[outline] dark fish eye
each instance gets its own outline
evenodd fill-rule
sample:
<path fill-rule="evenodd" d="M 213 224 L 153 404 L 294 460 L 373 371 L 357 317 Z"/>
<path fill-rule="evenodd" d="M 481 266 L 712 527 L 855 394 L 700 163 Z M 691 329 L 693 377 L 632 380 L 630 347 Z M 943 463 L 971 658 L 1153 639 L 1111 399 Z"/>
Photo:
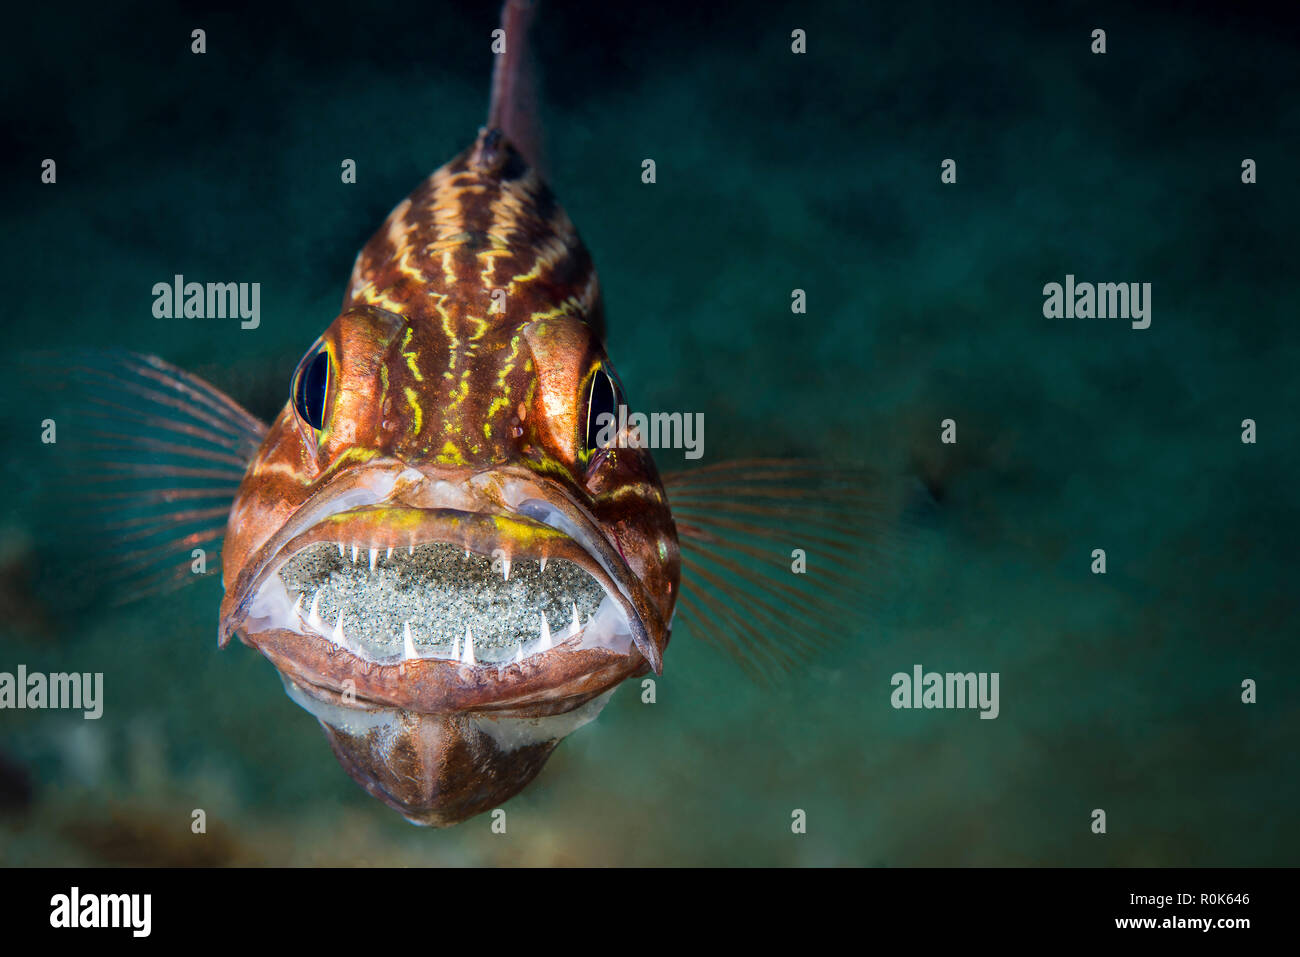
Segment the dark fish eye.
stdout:
<path fill-rule="evenodd" d="M 328 350 L 322 347 L 312 356 L 304 360 L 296 376 L 293 400 L 298 415 L 314 429 L 320 431 L 323 427 L 329 379 L 330 361 Z"/>
<path fill-rule="evenodd" d="M 601 446 L 597 439 L 609 420 L 601 417 L 609 415 L 617 419 L 619 401 L 617 385 L 609 374 L 602 368 L 597 370 L 593 376 L 588 397 L 586 424 L 586 447 L 588 451 L 595 451 Z"/>

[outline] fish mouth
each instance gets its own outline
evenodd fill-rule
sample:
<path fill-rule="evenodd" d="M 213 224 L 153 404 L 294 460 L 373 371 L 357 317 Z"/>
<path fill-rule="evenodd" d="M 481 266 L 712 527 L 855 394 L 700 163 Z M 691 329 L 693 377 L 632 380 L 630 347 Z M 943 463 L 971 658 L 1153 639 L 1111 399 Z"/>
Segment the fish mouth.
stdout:
<path fill-rule="evenodd" d="M 381 664 L 435 658 L 468 665 L 516 663 L 559 647 L 607 647 L 627 655 L 634 642 L 626 613 L 595 577 L 565 558 L 506 558 L 502 549 L 489 556 L 445 542 L 370 549 L 338 542 L 318 542 L 297 552 L 278 570 L 278 580 L 288 596 L 294 596 L 292 628 L 322 636 L 364 660 Z"/>
<path fill-rule="evenodd" d="M 261 650 L 286 677 L 315 698 L 362 707 L 392 707 L 431 713 L 469 709 L 553 713 L 575 707 L 648 665 L 659 671 L 666 634 L 640 581 L 582 507 L 532 478 L 482 472 L 461 483 L 435 480 L 413 470 L 370 470 L 366 480 L 320 490 L 319 498 L 261 548 L 223 604 L 222 642 L 237 630 L 245 642 Z"/>

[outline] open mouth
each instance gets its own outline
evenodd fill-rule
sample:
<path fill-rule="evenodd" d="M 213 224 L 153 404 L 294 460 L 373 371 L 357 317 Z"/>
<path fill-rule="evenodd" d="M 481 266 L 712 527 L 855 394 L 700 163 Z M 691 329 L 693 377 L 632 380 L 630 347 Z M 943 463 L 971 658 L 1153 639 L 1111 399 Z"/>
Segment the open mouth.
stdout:
<path fill-rule="evenodd" d="M 230 621 L 260 645 L 264 635 L 290 660 L 301 658 L 313 674 L 341 652 L 371 666 L 493 670 L 502 680 L 515 673 L 537 675 L 536 667 L 574 658 L 555 674 L 573 674 L 579 659 L 574 653 L 595 649 L 629 657 L 636 648 L 653 664 L 657 651 L 638 613 L 622 558 L 593 529 L 549 501 L 518 495 L 502 510 L 465 507 L 475 504 L 443 484 L 416 505 L 395 504 L 377 492 L 333 496 L 334 505 L 307 510 L 269 546 L 250 581 L 238 590 L 244 596 Z M 297 649 L 269 636 L 286 633 L 312 639 Z"/>
<path fill-rule="evenodd" d="M 402 548 L 363 548 L 338 542 L 318 542 L 295 553 L 278 571 L 279 585 L 292 600 L 293 630 L 317 634 L 367 661 L 390 663 L 416 659 L 443 659 L 467 665 L 519 662 L 559 647 L 606 647 L 628 651 L 632 634 L 622 609 L 591 574 L 567 559 L 507 559 L 500 554 L 489 557 L 444 541 Z"/>

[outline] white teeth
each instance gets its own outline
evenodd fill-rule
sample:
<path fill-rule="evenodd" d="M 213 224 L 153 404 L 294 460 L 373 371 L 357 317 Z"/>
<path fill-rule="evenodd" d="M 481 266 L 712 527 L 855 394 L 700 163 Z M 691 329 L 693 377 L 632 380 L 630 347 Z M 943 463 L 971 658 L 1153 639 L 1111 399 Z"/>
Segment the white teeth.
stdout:
<path fill-rule="evenodd" d="M 408 547 L 408 555 L 413 555 L 414 551 L 414 545 L 412 542 Z"/>
<path fill-rule="evenodd" d="M 275 619 L 302 635 L 322 637 L 365 661 L 384 663 L 442 660 L 476 668 L 503 667 L 580 642 L 581 648 L 631 648 L 632 637 L 628 617 L 607 592 L 598 611 L 590 608 L 591 581 L 570 592 L 570 613 L 566 622 L 562 610 L 554 627 L 547 613 L 534 606 L 534 630 L 530 636 L 526 616 L 522 622 L 490 606 L 472 610 L 468 617 L 454 616 L 444 625 L 436 625 L 436 616 L 411 615 L 399 629 L 367 617 L 371 593 L 336 594 L 340 571 L 327 565 L 322 576 L 305 580 L 306 576 L 283 576 L 284 589 L 276 592 Z M 489 560 L 507 584 L 495 586 L 494 605 L 518 591 L 517 600 L 529 601 L 520 590 L 528 584 L 527 560 L 515 585 L 509 584 L 515 562 L 499 547 L 491 557 L 463 548 L 474 564 L 464 570 L 481 579 L 487 572 L 484 591 L 492 590 Z M 353 560 L 365 555 L 371 573 L 369 587 L 374 591 L 381 557 L 386 559 L 386 575 L 409 571 L 400 560 L 393 566 L 392 559 L 400 554 L 401 546 L 370 546 L 351 545 Z M 463 621 L 468 623 L 449 649 L 437 632 L 447 625 L 455 627 Z M 569 568 L 562 560 L 556 587 L 539 589 L 541 598 L 554 602 L 559 582 L 568 580 Z M 471 626 L 476 619 L 480 624 L 477 644 Z M 348 544 L 334 542 L 346 559 Z M 535 555 L 539 567 L 550 563 L 545 556 Z M 583 594 L 584 612 L 572 595 Z M 344 619 L 354 613 L 350 633 Z M 323 543 L 324 555 L 330 555 L 329 542 Z M 416 628 L 421 629 L 421 644 L 416 641 Z M 416 546 L 412 541 L 407 547 L 412 556 Z M 323 618 L 332 611 L 335 621 Z"/>
<path fill-rule="evenodd" d="M 464 557 L 468 560 L 470 555 L 470 551 L 467 547 L 464 552 Z"/>
<path fill-rule="evenodd" d="M 474 655 L 472 632 L 467 624 L 465 643 L 460 660 L 463 664 L 472 665 L 477 664 Z"/>
<path fill-rule="evenodd" d="M 345 547 L 343 543 L 339 541 L 338 546 L 340 558 L 345 556 Z"/>
<path fill-rule="evenodd" d="M 542 556 L 540 560 L 540 566 L 539 573 L 544 571 L 546 566 L 547 560 L 547 556 Z"/>

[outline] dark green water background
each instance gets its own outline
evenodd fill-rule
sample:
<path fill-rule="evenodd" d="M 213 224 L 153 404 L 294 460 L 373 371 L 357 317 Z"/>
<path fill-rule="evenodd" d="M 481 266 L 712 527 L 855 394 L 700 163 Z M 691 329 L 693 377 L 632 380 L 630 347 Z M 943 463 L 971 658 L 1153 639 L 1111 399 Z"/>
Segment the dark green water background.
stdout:
<path fill-rule="evenodd" d="M 740 455 L 794 454 L 913 473 L 938 499 L 905 557 L 907 571 L 868 629 L 768 690 L 687 632 L 675 637 L 653 707 L 623 687 L 600 719 L 563 743 L 536 783 L 508 804 L 509 833 L 494 836 L 485 817 L 444 832 L 414 829 L 365 794 L 338 768 L 313 720 L 285 698 L 274 670 L 246 647 L 216 650 L 217 580 L 128 608 L 78 607 L 59 572 L 61 554 L 100 543 L 52 538 L 41 400 L 7 376 L 0 537 L 0 670 L 104 671 L 107 709 L 99 722 L 64 712 L 0 711 L 0 863 L 30 863 L 1295 864 L 1300 849 L 1296 649 L 1297 421 L 1297 44 L 1290 26 L 1173 3 L 1135 15 L 1075 2 L 1048 11 L 845 2 L 694 11 L 685 4 L 544 7 L 537 34 L 550 180 L 592 250 L 603 282 L 613 358 L 638 408 L 705 412 L 707 462 Z M 213 13 L 201 6 L 46 7 L 12 22 L 4 70 L 3 325 L 14 370 L 29 349 L 119 345 L 155 353 L 207 377 L 263 417 L 283 404 L 294 363 L 336 313 L 356 250 L 410 188 L 471 140 L 486 111 L 494 5 L 418 3 Z M 891 709 L 889 676 L 918 664 L 941 671 L 999 671 L 1002 714 Z M 1152 325 L 1043 318 L 1041 287 L 1070 273 L 1082 280 L 1152 282 Z M 153 318 L 151 286 L 178 273 L 199 281 L 260 281 L 263 323 Z M 958 420 L 958 446 L 939 446 L 939 421 Z M 40 185 L 39 162 L 58 159 L 58 185 Z M 190 834 L 190 809 L 207 810 L 209 834 Z M 1108 29 L 1108 54 L 1089 53 L 1092 28 Z M 193 27 L 207 29 L 207 55 L 188 52 Z M 958 160 L 958 184 L 939 183 L 943 158 Z M 808 291 L 808 315 L 789 312 L 794 287 Z M 808 54 L 790 53 L 791 29 L 808 31 Z M 358 184 L 340 183 L 341 159 L 357 160 Z M 1258 161 L 1259 183 L 1240 183 L 1244 157 Z M 1090 833 L 1092 809 L 1107 810 L 1108 834 Z M 1246 417 L 1258 421 L 1258 445 L 1239 441 Z M 658 183 L 640 183 L 643 158 L 657 160 Z M 1096 547 L 1108 552 L 1106 576 L 1088 571 Z M 1240 703 L 1245 678 L 1259 682 L 1258 704 Z M 807 834 L 790 833 L 793 808 L 807 810 Z"/>

